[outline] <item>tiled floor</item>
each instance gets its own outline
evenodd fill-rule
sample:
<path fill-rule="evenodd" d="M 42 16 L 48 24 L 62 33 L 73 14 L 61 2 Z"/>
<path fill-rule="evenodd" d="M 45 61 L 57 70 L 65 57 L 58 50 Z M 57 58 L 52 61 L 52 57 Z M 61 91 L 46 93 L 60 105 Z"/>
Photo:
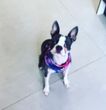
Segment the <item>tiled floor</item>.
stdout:
<path fill-rule="evenodd" d="M 106 110 L 106 64 L 106 18 L 103 16 L 97 16 L 96 13 L 95 6 L 98 2 L 98 0 L 37 0 L 1 0 L 0 3 L 0 109 L 3 110 Z M 51 80 L 51 91 L 48 97 L 45 97 L 42 92 L 42 76 L 37 66 L 38 62 L 38 56 L 40 53 L 40 47 L 43 40 L 50 37 L 49 35 L 52 23 L 54 20 L 58 20 L 61 28 L 61 33 L 66 34 L 70 31 L 73 26 L 78 25 L 79 27 L 79 32 L 77 40 L 73 45 L 72 50 L 72 55 L 73 61 L 72 66 L 70 69 L 69 79 L 71 83 L 70 89 L 65 89 L 62 82 L 58 76 L 59 75 L 52 75 Z"/>

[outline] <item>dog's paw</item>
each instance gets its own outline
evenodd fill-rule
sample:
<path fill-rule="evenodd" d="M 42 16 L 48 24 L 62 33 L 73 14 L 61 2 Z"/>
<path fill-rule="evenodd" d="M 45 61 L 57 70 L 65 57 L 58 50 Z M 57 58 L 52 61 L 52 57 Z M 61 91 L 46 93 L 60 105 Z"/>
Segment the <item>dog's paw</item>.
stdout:
<path fill-rule="evenodd" d="M 49 91 L 49 87 L 45 87 L 43 90 L 44 95 L 47 96 L 48 96 L 50 89 Z"/>
<path fill-rule="evenodd" d="M 70 88 L 70 83 L 68 79 L 64 79 L 64 84 L 66 88 Z"/>

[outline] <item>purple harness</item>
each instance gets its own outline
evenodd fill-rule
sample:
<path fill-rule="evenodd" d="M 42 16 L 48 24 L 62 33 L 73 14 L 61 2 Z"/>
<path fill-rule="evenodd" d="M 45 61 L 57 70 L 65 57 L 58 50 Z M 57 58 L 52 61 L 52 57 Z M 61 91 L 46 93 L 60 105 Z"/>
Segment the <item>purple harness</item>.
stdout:
<path fill-rule="evenodd" d="M 60 65 L 56 64 L 53 59 L 50 55 L 46 55 L 45 57 L 45 61 L 48 67 L 54 70 L 58 73 L 59 72 L 61 72 L 68 67 L 68 66 L 71 62 L 71 56 L 69 52 L 68 56 L 67 61 L 64 63 Z"/>

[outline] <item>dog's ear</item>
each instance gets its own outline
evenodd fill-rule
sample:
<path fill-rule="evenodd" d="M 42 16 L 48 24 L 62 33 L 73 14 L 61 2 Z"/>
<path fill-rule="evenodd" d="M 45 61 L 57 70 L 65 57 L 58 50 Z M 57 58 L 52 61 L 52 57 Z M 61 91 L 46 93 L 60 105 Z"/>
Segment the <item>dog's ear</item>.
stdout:
<path fill-rule="evenodd" d="M 73 41 L 77 40 L 76 39 L 76 37 L 78 33 L 78 26 L 75 27 L 70 31 L 68 35 L 72 40 Z"/>
<path fill-rule="evenodd" d="M 57 21 L 54 21 L 53 25 L 52 26 L 51 32 L 51 36 L 58 35 L 60 31 L 59 25 Z"/>

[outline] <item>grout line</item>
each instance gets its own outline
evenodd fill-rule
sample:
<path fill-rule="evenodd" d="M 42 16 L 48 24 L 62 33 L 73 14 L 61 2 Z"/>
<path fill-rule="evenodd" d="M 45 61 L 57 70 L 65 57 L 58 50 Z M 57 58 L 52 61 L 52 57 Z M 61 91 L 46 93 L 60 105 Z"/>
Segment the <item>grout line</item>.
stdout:
<path fill-rule="evenodd" d="M 40 89 L 35 92 L 29 93 L 31 94 L 24 96 L 26 97 L 21 98 L 13 103 L 10 104 L 2 108 L 1 109 L 1 110 L 5 110 L 10 107 L 24 100 L 25 99 L 26 99 L 31 96 L 35 94 L 36 92 L 36 94 L 40 91 L 42 90 Z"/>
<path fill-rule="evenodd" d="M 5 107 L 0 110 L 5 110 L 10 107 L 26 99 L 31 96 L 40 92 L 41 92 L 42 89 L 40 87 L 40 89 L 35 92 L 35 91 L 24 97 L 11 104 L 6 106 L 7 107 Z M 72 72 L 69 76 L 70 76 L 75 73 L 82 69 L 83 69 L 92 64 L 104 58 L 105 56 L 106 58 L 106 55 L 104 55 L 96 59 L 85 65 L 84 65 L 81 67 Z M 56 81 L 51 84 L 51 86 L 58 82 L 59 81 L 61 80 L 59 79 L 56 80 Z"/>
<path fill-rule="evenodd" d="M 87 67 L 92 64 L 96 63 L 97 62 L 105 57 L 106 57 L 106 55 L 104 55 L 88 63 L 77 69 L 72 72 L 72 74 L 78 71 Z"/>

